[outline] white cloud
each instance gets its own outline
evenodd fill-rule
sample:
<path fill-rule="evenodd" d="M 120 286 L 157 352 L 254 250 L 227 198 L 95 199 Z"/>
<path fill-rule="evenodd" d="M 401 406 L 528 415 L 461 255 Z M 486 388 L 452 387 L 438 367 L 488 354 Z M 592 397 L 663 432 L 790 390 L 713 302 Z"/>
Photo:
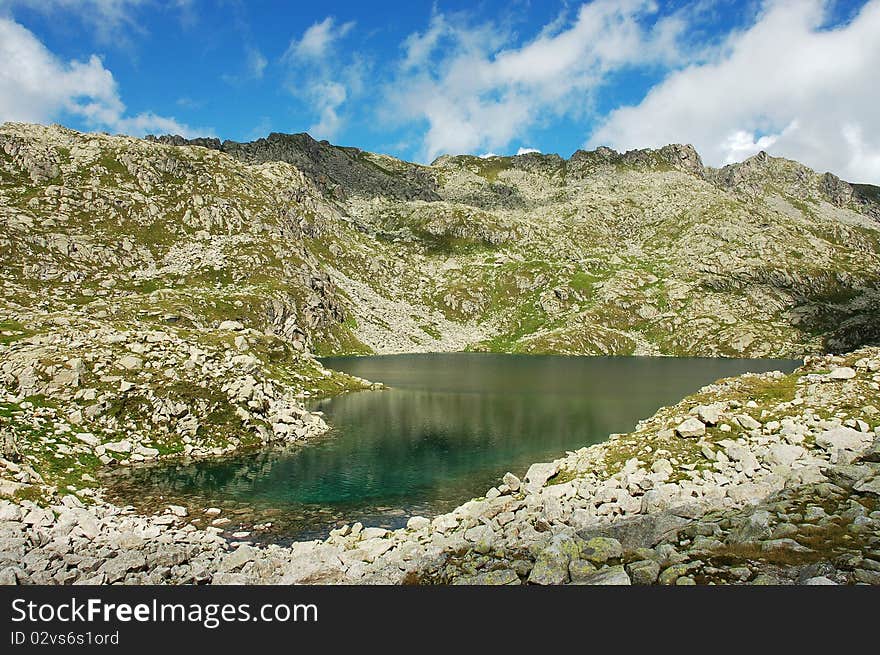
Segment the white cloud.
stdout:
<path fill-rule="evenodd" d="M 471 25 L 461 16 L 433 15 L 427 30 L 410 35 L 403 44 L 404 52 L 398 74 L 386 92 L 392 103 L 385 115 L 387 121 L 427 121 L 422 156 L 427 161 L 444 152 L 475 152 L 486 149 L 503 149 L 531 126 L 566 115 L 579 116 L 590 110 L 592 92 L 602 84 L 610 73 L 632 65 L 649 65 L 678 59 L 676 41 L 682 22 L 663 18 L 646 28 L 647 18 L 656 17 L 657 7 L 653 0 L 597 0 L 581 6 L 572 22 L 560 16 L 531 40 L 519 46 L 511 46 L 513 35 L 493 24 Z"/>
<path fill-rule="evenodd" d="M 287 51 L 287 57 L 298 57 L 306 59 L 314 59 L 326 56 L 329 50 L 333 47 L 334 43 L 348 34 L 356 26 L 352 20 L 337 26 L 335 17 L 329 16 L 322 21 L 314 23 L 306 30 L 301 38 L 292 40 Z"/>
<path fill-rule="evenodd" d="M 401 65 L 404 70 L 409 70 L 424 64 L 441 39 L 453 30 L 442 14 L 434 14 L 428 28 L 424 33 L 416 32 L 409 35 L 402 44 L 406 54 Z"/>
<path fill-rule="evenodd" d="M 339 55 L 338 46 L 340 41 L 351 32 L 355 25 L 352 20 L 338 25 L 334 17 L 328 17 L 306 29 L 301 37 L 292 39 L 282 61 L 288 65 L 288 77 L 287 88 L 296 98 L 305 103 L 316 119 L 306 130 L 317 139 L 334 139 L 346 125 L 345 104 L 363 90 L 366 61 L 358 54 L 347 57 L 345 63 Z"/>
<path fill-rule="evenodd" d="M 158 7 L 165 11 L 177 14 L 182 24 L 192 24 L 195 19 L 195 10 L 193 0 L 170 0 L 160 4 L 153 0 L 0 0 L 0 8 L 25 8 L 42 13 L 54 21 L 63 20 L 67 22 L 72 18 L 82 23 L 98 41 L 105 45 L 130 47 L 132 35 L 141 35 L 147 32 L 137 13 L 142 9 Z M 66 14 L 62 20 L 62 13 Z"/>
<path fill-rule="evenodd" d="M 0 121 L 18 121 L 47 123 L 66 114 L 81 118 L 90 126 L 139 135 L 152 131 L 173 132 L 184 135 L 192 134 L 192 130 L 172 119 L 147 112 L 132 116 L 127 115 L 112 74 L 94 54 L 85 61 L 62 61 L 52 53 L 27 29 L 10 19 L 0 18 Z"/>
<path fill-rule="evenodd" d="M 250 80 L 259 80 L 263 78 L 268 62 L 258 48 L 251 46 L 246 46 L 244 50 L 244 56 L 241 67 L 241 73 L 229 73 L 221 75 L 221 79 L 230 84 L 237 85 Z"/>
<path fill-rule="evenodd" d="M 246 57 L 247 69 L 250 76 L 255 79 L 261 79 L 268 63 L 266 59 L 258 49 L 250 46 L 247 50 Z"/>
<path fill-rule="evenodd" d="M 589 140 L 588 146 L 609 145 L 621 150 L 680 142 L 693 143 L 708 164 L 719 165 L 741 159 L 761 150 L 798 160 L 820 170 L 830 170 L 852 181 L 880 182 L 880 85 L 874 84 L 880 65 L 880 0 L 870 0 L 850 22 L 829 29 L 826 25 L 831 4 L 822 0 L 776 0 L 767 2 L 750 27 L 732 34 L 704 61 L 694 63 L 669 74 L 638 105 L 616 109 Z"/>
<path fill-rule="evenodd" d="M 24 7 L 34 10 L 38 10 L 49 14 L 60 10 L 75 11 L 85 19 L 98 23 L 102 23 L 113 29 L 132 22 L 132 11 L 148 2 L 148 0 L 4 0 L 0 4 L 10 7 Z"/>
<path fill-rule="evenodd" d="M 737 130 L 726 138 L 723 144 L 723 149 L 727 152 L 724 162 L 729 163 L 737 162 L 755 154 L 760 151 L 769 149 L 778 139 L 778 135 L 765 135 L 755 140 L 755 135 L 743 130 Z"/>
<path fill-rule="evenodd" d="M 526 154 L 537 153 L 542 153 L 539 149 L 532 148 L 520 147 L 517 151 L 516 155 L 518 156 Z"/>
<path fill-rule="evenodd" d="M 308 128 L 308 132 L 319 138 L 328 138 L 338 133 L 342 124 L 342 120 L 339 114 L 339 109 L 347 98 L 347 91 L 345 86 L 337 82 L 330 81 L 326 82 L 316 82 L 310 93 L 314 96 L 314 104 L 320 116 L 319 120 Z"/>

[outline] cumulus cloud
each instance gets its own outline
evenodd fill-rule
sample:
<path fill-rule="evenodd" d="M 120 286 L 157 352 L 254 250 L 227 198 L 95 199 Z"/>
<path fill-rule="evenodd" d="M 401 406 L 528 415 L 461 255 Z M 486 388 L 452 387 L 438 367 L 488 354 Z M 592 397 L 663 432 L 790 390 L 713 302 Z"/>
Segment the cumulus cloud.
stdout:
<path fill-rule="evenodd" d="M 193 131 L 174 120 L 148 112 L 129 117 L 112 74 L 95 54 L 84 61 L 63 61 L 50 52 L 36 36 L 21 25 L 7 18 L 0 18 L 0 121 L 50 122 L 66 114 L 81 118 L 91 126 L 137 135 L 141 135 L 151 131 L 171 132 L 187 135 Z"/>
<path fill-rule="evenodd" d="M 639 104 L 615 109 L 589 139 L 589 147 L 606 144 L 621 150 L 680 142 L 693 143 L 709 164 L 718 165 L 740 160 L 761 150 L 798 160 L 820 170 L 830 170 L 852 181 L 880 182 L 880 86 L 874 83 L 880 66 L 880 0 L 871 0 L 846 24 L 828 28 L 830 3 L 820 0 L 778 0 L 766 2 L 751 25 L 730 35 L 706 60 L 681 67 L 655 86 Z"/>
<path fill-rule="evenodd" d="M 288 90 L 315 114 L 316 120 L 306 129 L 313 137 L 321 139 L 334 139 L 343 129 L 346 123 L 345 104 L 362 91 L 366 61 L 357 53 L 346 59 L 340 57 L 338 43 L 351 32 L 355 25 L 352 20 L 338 25 L 334 17 L 328 17 L 315 23 L 305 30 L 301 37 L 292 39 L 282 60 L 288 67 Z"/>
<path fill-rule="evenodd" d="M 540 149 L 521 147 L 517 150 L 516 156 L 534 153 L 541 153 Z"/>
<path fill-rule="evenodd" d="M 676 42 L 682 24 L 672 16 L 655 20 L 658 9 L 653 0 L 598 0 L 581 6 L 573 20 L 560 16 L 523 45 L 512 45 L 514 34 L 492 24 L 468 24 L 466 17 L 434 14 L 426 31 L 411 34 L 404 42 L 401 68 L 386 92 L 392 102 L 386 119 L 427 122 L 422 157 L 429 160 L 444 152 L 476 152 L 482 149 L 502 149 L 533 125 L 565 115 L 583 115 L 593 100 L 592 94 L 611 73 L 636 64 L 647 65 L 670 61 L 678 56 Z"/>
<path fill-rule="evenodd" d="M 328 16 L 322 21 L 314 23 L 304 32 L 301 38 L 292 40 L 287 52 L 287 57 L 296 57 L 308 59 L 313 59 L 326 56 L 336 42 L 348 34 L 356 26 L 352 20 L 337 26 L 335 17 Z"/>
<path fill-rule="evenodd" d="M 323 138 L 337 134 L 342 124 L 342 120 L 338 113 L 339 109 L 346 100 L 348 93 L 345 85 L 332 81 L 316 82 L 311 91 L 314 97 L 315 105 L 320 117 L 318 121 L 309 128 L 309 132 Z"/>

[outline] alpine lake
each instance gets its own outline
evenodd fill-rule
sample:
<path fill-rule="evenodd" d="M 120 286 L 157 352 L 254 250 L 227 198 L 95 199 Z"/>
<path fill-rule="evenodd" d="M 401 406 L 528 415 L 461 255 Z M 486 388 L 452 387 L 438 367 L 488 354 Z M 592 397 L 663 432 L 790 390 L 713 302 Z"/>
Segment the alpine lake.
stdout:
<path fill-rule="evenodd" d="M 186 505 L 194 517 L 209 507 L 222 508 L 226 532 L 246 531 L 248 539 L 281 543 L 325 537 L 336 526 L 359 521 L 368 526 L 399 528 L 413 515 L 436 516 L 496 486 L 507 470 L 521 477 L 533 462 L 550 461 L 570 451 L 603 441 L 612 433 L 631 431 L 639 420 L 719 379 L 748 372 L 792 371 L 800 362 L 788 360 L 643 357 L 599 357 L 446 353 L 324 358 L 327 367 L 388 385 L 387 389 L 353 392 L 309 402 L 308 409 L 323 412 L 331 431 L 305 444 L 269 448 L 221 458 L 139 466 L 113 476 L 108 486 L 111 500 L 157 511 L 171 503 Z"/>

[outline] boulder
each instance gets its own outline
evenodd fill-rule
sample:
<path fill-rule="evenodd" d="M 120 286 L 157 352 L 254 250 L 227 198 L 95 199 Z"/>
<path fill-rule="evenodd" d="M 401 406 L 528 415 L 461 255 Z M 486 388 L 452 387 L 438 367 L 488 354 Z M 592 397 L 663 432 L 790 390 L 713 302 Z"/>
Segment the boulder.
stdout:
<path fill-rule="evenodd" d="M 653 473 L 659 474 L 664 476 L 664 478 L 668 478 L 673 472 L 673 468 L 669 460 L 664 458 L 662 458 L 657 460 L 652 464 L 651 469 Z"/>
<path fill-rule="evenodd" d="M 870 478 L 858 481 L 854 486 L 854 490 L 863 493 L 870 494 L 876 496 L 880 496 L 880 476 L 875 476 Z"/>
<path fill-rule="evenodd" d="M 678 516 L 669 511 L 661 513 L 640 515 L 620 520 L 610 525 L 586 528 L 578 532 L 579 536 L 588 541 L 593 537 L 602 535 L 611 537 L 619 543 L 627 550 L 634 550 L 638 548 L 650 548 L 663 541 L 673 539 L 679 530 L 690 523 L 690 519 Z"/>
<path fill-rule="evenodd" d="M 507 485 L 511 492 L 515 492 L 519 490 L 521 485 L 521 482 L 519 478 L 513 474 L 508 472 L 502 477 L 502 482 Z"/>
<path fill-rule="evenodd" d="M 814 586 L 836 586 L 837 584 L 828 578 L 824 576 L 815 576 L 817 577 L 810 578 L 804 581 L 803 585 Z"/>
<path fill-rule="evenodd" d="M 244 326 L 241 322 L 233 320 L 224 320 L 219 325 L 219 329 L 226 331 L 240 331 L 244 329 Z"/>
<path fill-rule="evenodd" d="M 127 550 L 121 552 L 115 557 L 105 562 L 103 566 L 103 572 L 106 576 L 107 582 L 111 584 L 124 579 L 129 572 L 136 572 L 145 569 L 146 565 L 146 559 L 144 554 L 137 550 Z"/>
<path fill-rule="evenodd" d="M 713 426 L 718 424 L 720 422 L 721 410 L 719 406 L 715 405 L 701 405 L 696 407 L 694 411 L 701 422 L 707 425 Z"/>
<path fill-rule="evenodd" d="M 572 559 L 569 564 L 569 572 L 571 581 L 576 583 L 587 579 L 593 575 L 597 570 L 595 565 L 590 561 L 583 559 Z"/>
<path fill-rule="evenodd" d="M 570 559 L 565 554 L 553 549 L 546 549 L 538 557 L 528 577 L 528 582 L 532 584 L 543 585 L 558 585 L 563 584 L 569 581 L 569 563 Z"/>
<path fill-rule="evenodd" d="M 406 525 L 407 529 L 415 531 L 420 530 L 429 526 L 430 524 L 430 520 L 424 517 L 420 516 L 414 516 L 409 518 Z"/>
<path fill-rule="evenodd" d="M 784 444 L 773 444 L 769 450 L 768 459 L 771 463 L 785 466 L 789 466 L 803 457 L 806 453 L 805 449 L 801 446 Z"/>
<path fill-rule="evenodd" d="M 747 414 L 740 414 L 735 417 L 735 421 L 745 430 L 755 430 L 761 428 L 761 423 Z"/>
<path fill-rule="evenodd" d="M 870 433 L 865 433 L 845 426 L 841 426 L 822 432 L 816 437 L 815 441 L 818 446 L 830 451 L 844 450 L 859 451 L 868 447 L 873 441 L 873 435 Z"/>
<path fill-rule="evenodd" d="M 654 584 L 657 580 L 659 574 L 660 568 L 659 564 L 653 560 L 647 559 L 633 562 L 627 565 L 626 569 L 633 585 L 647 585 Z"/>
<path fill-rule="evenodd" d="M 683 438 L 698 438 L 706 434 L 706 426 L 702 421 L 695 417 L 691 417 L 679 424 L 675 429 L 676 433 Z"/>
<path fill-rule="evenodd" d="M 536 463 L 531 465 L 525 476 L 526 485 L 529 490 L 534 492 L 544 486 L 548 480 L 558 473 L 559 467 L 555 461 L 550 463 Z"/>
<path fill-rule="evenodd" d="M 839 381 L 852 379 L 856 377 L 856 371 L 850 367 L 839 367 L 832 370 L 827 377 L 832 380 Z"/>
<path fill-rule="evenodd" d="M 246 544 L 242 544 L 235 550 L 224 558 L 220 563 L 219 570 L 225 572 L 230 572 L 240 568 L 248 562 L 253 561 L 257 553 L 256 549 Z"/>
<path fill-rule="evenodd" d="M 623 548 L 620 542 L 616 539 L 609 537 L 596 537 L 587 540 L 582 549 L 581 557 L 595 563 L 602 564 L 611 559 L 620 559 L 623 555 Z"/>
<path fill-rule="evenodd" d="M 121 440 L 123 441 L 105 443 L 103 446 L 105 450 L 116 453 L 127 453 L 131 452 L 132 448 L 132 443 L 127 440 Z"/>
<path fill-rule="evenodd" d="M 134 355 L 126 355 L 119 360 L 118 363 L 119 366 L 127 370 L 137 370 L 141 369 L 143 365 L 143 361 L 141 358 Z"/>
<path fill-rule="evenodd" d="M 591 576 L 577 583 L 584 585 L 631 585 L 632 583 L 629 576 L 626 572 L 623 566 L 610 566 L 602 569 Z"/>
<path fill-rule="evenodd" d="M 880 463 L 880 437 L 875 437 L 871 446 L 866 451 L 862 453 L 858 460 L 873 463 Z"/>
<path fill-rule="evenodd" d="M 729 542 L 742 544 L 759 542 L 769 538 L 772 532 L 770 523 L 771 517 L 770 513 L 765 510 L 757 510 L 743 520 L 732 529 L 729 538 Z"/>

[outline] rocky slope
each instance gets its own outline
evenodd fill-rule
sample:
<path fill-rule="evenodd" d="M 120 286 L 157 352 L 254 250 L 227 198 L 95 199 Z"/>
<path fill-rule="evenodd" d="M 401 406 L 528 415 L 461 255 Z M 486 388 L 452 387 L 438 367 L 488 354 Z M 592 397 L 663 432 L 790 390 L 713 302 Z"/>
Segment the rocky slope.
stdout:
<path fill-rule="evenodd" d="M 339 291 L 301 240 L 327 208 L 305 178 L 288 166 L 264 166 L 258 172 L 205 149 L 161 151 L 141 140 L 82 135 L 60 128 L 13 126 L 0 131 L 0 284 L 0 379 L 1 493 L 39 497 L 59 486 L 86 494 L 94 485 L 94 471 L 104 465 L 184 455 L 210 455 L 271 442 L 303 440 L 326 429 L 321 419 L 301 409 L 302 397 L 366 386 L 366 382 L 324 369 L 311 354 L 314 349 L 360 347 L 344 326 Z"/>
<path fill-rule="evenodd" d="M 311 139 L 306 135 L 274 135 L 250 144 L 214 143 L 216 149 L 244 162 L 286 161 L 301 169 L 368 239 L 357 247 L 349 240 L 330 253 L 334 279 L 358 301 L 350 308 L 358 320 L 357 335 L 378 352 L 438 349 L 448 345 L 429 341 L 450 329 L 423 312 L 438 309 L 443 318 L 467 328 L 464 345 L 475 349 L 599 354 L 798 355 L 826 348 L 848 348 L 877 338 L 876 314 L 878 189 L 864 185 L 851 185 L 830 174 L 820 175 L 796 163 L 760 154 L 742 163 L 716 170 L 703 166 L 698 154 L 687 145 L 618 153 L 606 148 L 577 152 L 569 159 L 535 153 L 514 157 L 441 157 L 428 168 Z M 403 316 L 389 320 L 392 309 Z"/>
<path fill-rule="evenodd" d="M 9 124 L 0 129 L 0 202 L 6 235 L 0 243 L 5 296 L 28 311 L 39 302 L 47 310 L 94 312 L 118 297 L 119 311 L 153 321 L 204 328 L 231 318 L 259 331 L 269 330 L 318 353 L 425 351 L 471 349 L 517 352 L 755 356 L 792 356 L 847 349 L 877 340 L 880 203 L 877 187 L 850 184 L 786 160 L 761 155 L 719 170 L 705 167 L 689 145 L 620 153 L 604 148 L 577 152 L 569 159 L 535 153 L 514 157 L 443 157 L 426 167 L 297 135 L 274 134 L 250 144 L 162 137 L 147 140 L 78 133 L 58 127 Z"/>

